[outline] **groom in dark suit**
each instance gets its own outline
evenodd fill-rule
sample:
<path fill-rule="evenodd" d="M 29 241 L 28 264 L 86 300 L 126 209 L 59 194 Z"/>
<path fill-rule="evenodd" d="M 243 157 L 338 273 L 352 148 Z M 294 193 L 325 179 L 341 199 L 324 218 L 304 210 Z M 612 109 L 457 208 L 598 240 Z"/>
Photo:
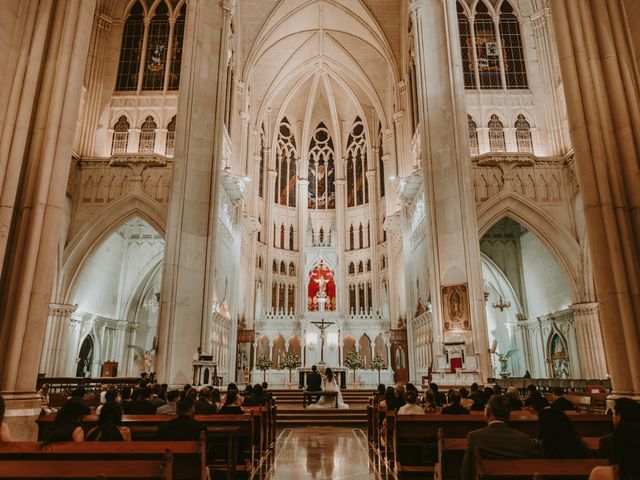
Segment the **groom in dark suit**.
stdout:
<path fill-rule="evenodd" d="M 312 392 L 316 392 L 316 391 L 320 392 L 322 389 L 321 384 L 322 386 L 322 379 L 321 375 L 317 372 L 317 368 L 314 364 L 311 369 L 311 373 L 307 377 L 307 386 L 306 390 Z M 317 402 L 320 395 L 316 396 L 316 402 Z"/>

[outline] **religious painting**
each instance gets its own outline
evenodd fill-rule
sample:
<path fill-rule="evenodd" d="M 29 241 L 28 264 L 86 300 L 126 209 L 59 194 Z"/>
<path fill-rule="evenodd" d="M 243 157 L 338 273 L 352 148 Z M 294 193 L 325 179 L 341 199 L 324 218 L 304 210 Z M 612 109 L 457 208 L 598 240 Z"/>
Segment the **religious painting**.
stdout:
<path fill-rule="evenodd" d="M 325 298 L 325 305 L 324 309 L 328 311 L 334 311 L 336 308 L 336 289 L 333 270 L 328 267 L 323 260 L 319 260 L 309 272 L 308 295 L 307 307 L 309 311 L 320 311 L 321 298 Z"/>
<path fill-rule="evenodd" d="M 445 331 L 460 330 L 470 330 L 470 315 L 469 308 L 468 289 L 466 284 L 458 284 L 460 285 L 442 286 L 442 308 Z"/>
<path fill-rule="evenodd" d="M 549 350 L 551 351 L 549 357 L 551 364 L 553 377 L 565 379 L 570 377 L 569 364 L 569 359 L 565 343 L 560 335 L 556 331 L 551 338 Z"/>

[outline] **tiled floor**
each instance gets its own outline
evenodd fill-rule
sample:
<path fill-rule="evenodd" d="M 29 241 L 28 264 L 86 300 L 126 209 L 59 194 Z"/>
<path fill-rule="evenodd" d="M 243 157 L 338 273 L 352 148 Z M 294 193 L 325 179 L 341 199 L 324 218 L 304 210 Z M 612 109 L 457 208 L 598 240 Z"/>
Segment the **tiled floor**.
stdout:
<path fill-rule="evenodd" d="M 375 480 L 380 479 L 369 460 L 367 451 L 366 438 L 361 431 L 349 428 L 331 427 L 306 427 L 283 431 L 277 443 L 274 460 L 266 476 L 268 480 L 334 479 Z"/>

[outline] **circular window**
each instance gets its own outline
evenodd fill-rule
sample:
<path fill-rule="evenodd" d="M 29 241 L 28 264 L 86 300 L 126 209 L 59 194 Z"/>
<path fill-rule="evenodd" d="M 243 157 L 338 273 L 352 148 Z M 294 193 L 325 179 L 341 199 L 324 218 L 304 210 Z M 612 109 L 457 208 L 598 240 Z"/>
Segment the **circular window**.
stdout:
<path fill-rule="evenodd" d="M 353 134 L 358 137 L 362 135 L 364 131 L 364 127 L 363 124 L 359 123 L 360 124 L 355 125 L 353 129 Z"/>

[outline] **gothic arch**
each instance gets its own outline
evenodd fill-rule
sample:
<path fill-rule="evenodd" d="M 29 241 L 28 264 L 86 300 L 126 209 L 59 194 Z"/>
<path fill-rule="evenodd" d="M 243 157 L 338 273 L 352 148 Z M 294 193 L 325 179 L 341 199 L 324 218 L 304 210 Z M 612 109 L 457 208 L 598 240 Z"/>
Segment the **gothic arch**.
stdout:
<path fill-rule="evenodd" d="M 508 217 L 523 225 L 537 237 L 553 255 L 562 269 L 565 273 L 573 302 L 581 302 L 583 297 L 583 289 L 581 281 L 581 266 L 582 262 L 580 245 L 570 233 L 559 225 L 544 210 L 531 200 L 517 193 L 501 193 L 479 206 L 477 212 L 479 235 L 480 239 L 493 225 L 504 217 Z"/>
<path fill-rule="evenodd" d="M 161 236 L 165 237 L 166 227 L 166 210 L 143 196 L 131 195 L 115 201 L 97 215 L 92 222 L 84 227 L 70 242 L 64 253 L 62 266 L 59 292 L 63 297 L 59 300 L 65 302 L 74 279 L 91 253 L 96 250 L 112 231 L 130 218 L 137 216 L 148 222 Z"/>

